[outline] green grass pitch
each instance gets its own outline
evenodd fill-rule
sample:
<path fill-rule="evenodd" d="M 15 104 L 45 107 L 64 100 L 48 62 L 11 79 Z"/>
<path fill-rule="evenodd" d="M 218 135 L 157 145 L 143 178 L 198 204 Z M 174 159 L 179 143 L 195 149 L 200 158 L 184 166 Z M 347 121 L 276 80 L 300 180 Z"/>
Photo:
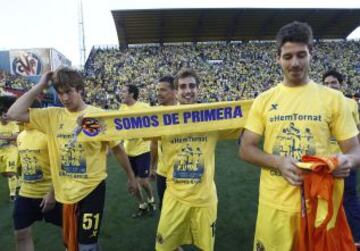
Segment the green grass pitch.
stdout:
<path fill-rule="evenodd" d="M 257 210 L 258 190 L 259 169 L 238 159 L 238 147 L 235 141 L 219 142 L 216 153 L 216 179 L 219 201 L 216 233 L 215 250 L 223 251 L 228 250 L 251 250 Z M 123 172 L 111 156 L 108 163 L 107 195 L 101 233 L 101 244 L 104 251 L 154 251 L 154 242 L 158 218 L 158 213 L 153 217 L 147 217 L 135 220 L 130 217 L 137 206 L 134 200 L 127 192 L 126 179 Z M 8 199 L 8 191 L 6 179 L 2 178 L 0 182 L 0 250 L 15 250 L 12 222 L 12 211 L 13 205 Z M 36 222 L 33 226 L 33 235 L 36 251 L 63 251 L 60 229 L 43 222 Z M 186 247 L 186 251 L 195 249 L 191 247 Z"/>

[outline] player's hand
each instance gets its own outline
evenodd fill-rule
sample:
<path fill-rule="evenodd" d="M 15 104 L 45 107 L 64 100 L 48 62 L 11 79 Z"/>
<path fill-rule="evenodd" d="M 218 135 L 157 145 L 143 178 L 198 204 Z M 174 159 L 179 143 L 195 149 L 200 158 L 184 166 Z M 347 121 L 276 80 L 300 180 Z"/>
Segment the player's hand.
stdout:
<path fill-rule="evenodd" d="M 53 209 L 56 203 L 55 196 L 54 198 L 54 193 L 55 192 L 51 191 L 47 193 L 42 200 L 40 207 L 42 208 L 42 212 L 45 213 Z"/>
<path fill-rule="evenodd" d="M 44 88 L 42 89 L 47 89 L 51 86 L 54 76 L 54 72 L 52 71 L 48 71 L 44 73 L 41 77 L 38 85 L 42 86 Z"/>
<path fill-rule="evenodd" d="M 302 185 L 303 181 L 302 172 L 296 165 L 296 160 L 290 157 L 281 157 L 279 162 L 278 167 L 282 175 L 291 185 L 298 186 Z"/>
<path fill-rule="evenodd" d="M 128 192 L 133 195 L 138 193 L 139 192 L 139 188 L 138 183 L 136 179 L 137 178 L 130 178 L 132 179 L 128 179 Z"/>
<path fill-rule="evenodd" d="M 334 177 L 341 178 L 349 177 L 352 166 L 353 166 L 351 160 L 348 156 L 343 154 L 342 154 L 337 155 L 337 156 L 339 163 L 338 167 L 332 173 Z"/>

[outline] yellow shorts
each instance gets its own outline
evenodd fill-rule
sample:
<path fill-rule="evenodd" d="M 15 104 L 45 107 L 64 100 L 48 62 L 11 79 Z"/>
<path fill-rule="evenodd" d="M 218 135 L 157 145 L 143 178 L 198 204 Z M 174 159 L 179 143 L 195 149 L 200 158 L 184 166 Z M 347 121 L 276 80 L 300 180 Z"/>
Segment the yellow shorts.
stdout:
<path fill-rule="evenodd" d="M 14 146 L 15 147 L 10 147 L 2 149 L 1 148 L 0 155 L 0 173 L 17 173 L 18 165 L 18 152 L 16 147 Z"/>
<path fill-rule="evenodd" d="M 297 234 L 300 229 L 300 213 L 294 212 L 289 212 L 271 207 L 263 204 L 259 203 L 255 234 L 254 241 L 254 251 L 262 250 L 271 251 L 289 251 L 293 250 L 296 239 Z"/>
<path fill-rule="evenodd" d="M 211 251 L 214 249 L 215 235 L 215 227 L 217 215 L 217 203 L 209 207 L 191 207 L 187 206 L 175 199 L 166 192 L 165 192 L 161 214 L 156 237 L 156 251 L 172 251 L 179 246 L 187 244 L 192 244 L 204 251 Z"/>

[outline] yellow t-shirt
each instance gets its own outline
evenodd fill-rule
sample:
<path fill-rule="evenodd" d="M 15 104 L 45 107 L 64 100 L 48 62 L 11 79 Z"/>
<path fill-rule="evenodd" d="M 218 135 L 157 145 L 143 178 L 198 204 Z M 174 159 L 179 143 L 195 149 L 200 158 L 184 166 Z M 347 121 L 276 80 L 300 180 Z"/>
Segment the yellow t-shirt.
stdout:
<path fill-rule="evenodd" d="M 275 87 L 263 93 L 256 98 L 251 108 L 245 128 L 259 135 L 264 135 L 264 150 L 266 153 L 283 156 L 291 156 L 299 161 L 304 154 L 313 155 L 325 156 L 330 154 L 330 138 L 333 134 L 337 140 L 343 140 L 348 139 L 357 135 L 358 131 L 354 122 L 346 101 L 342 93 L 312 82 L 305 85 L 297 87 L 288 87 L 281 83 Z M 300 188 L 290 185 L 281 175 L 280 170 L 263 167 L 261 171 L 259 197 L 259 202 L 278 209 L 294 212 L 299 212 L 300 208 Z"/>
<path fill-rule="evenodd" d="M 160 175 L 166 177 L 167 169 L 165 163 L 163 161 L 163 154 L 162 149 L 161 140 L 158 140 L 158 160 L 156 172 Z"/>
<path fill-rule="evenodd" d="M 354 99 L 350 98 L 346 98 L 346 99 L 348 102 L 351 109 L 352 115 L 354 119 L 356 125 L 359 125 L 360 124 L 359 111 L 358 105 L 356 101 Z"/>
<path fill-rule="evenodd" d="M 161 140 L 158 140 L 158 160 L 156 172 L 160 175 L 166 177 L 167 170 L 167 166 L 164 162 L 163 160 L 163 156 L 162 149 Z M 179 105 L 179 103 L 175 104 L 178 105 Z"/>
<path fill-rule="evenodd" d="M 0 135 L 3 136 L 10 137 L 8 136 L 13 136 L 19 133 L 19 127 L 16 122 L 12 121 L 11 121 L 4 125 L 1 122 L 0 125 Z M 16 147 L 16 142 L 11 142 L 4 140 L 0 140 L 0 148 L 4 149 L 5 148 L 12 147 Z"/>
<path fill-rule="evenodd" d="M 19 194 L 24 197 L 33 198 L 41 198 L 45 196 L 50 190 L 52 185 L 51 182 L 50 163 L 49 156 L 47 141 L 47 137 L 45 134 L 34 129 L 26 129 L 20 133 L 17 138 L 17 143 L 20 159 L 22 171 L 22 183 L 21 188 Z"/>
<path fill-rule="evenodd" d="M 360 123 L 359 117 L 358 106 L 355 100 L 350 98 L 346 98 L 347 101 L 351 111 L 352 115 L 353 118 L 356 125 L 358 126 Z M 330 143 L 331 141 L 331 153 L 340 153 L 341 151 L 341 150 L 335 138 L 333 137 L 332 136 Z"/>
<path fill-rule="evenodd" d="M 218 131 L 199 134 L 193 134 L 174 136 L 165 136 L 161 137 L 163 169 L 166 173 L 167 183 L 167 190 L 170 195 L 181 202 L 189 206 L 196 207 L 204 207 L 209 206 L 217 202 L 216 186 L 214 181 L 215 161 L 215 151 L 217 140 L 222 139 L 236 138 L 240 135 L 238 130 L 230 130 L 228 131 Z"/>
<path fill-rule="evenodd" d="M 103 180 L 107 177 L 106 168 L 106 164 L 108 145 L 112 148 L 118 144 L 118 142 L 89 142 L 83 143 L 77 142 L 73 143 L 73 132 L 77 125 L 76 121 L 79 115 L 90 112 L 101 112 L 101 109 L 91 106 L 87 106 L 85 110 L 78 112 L 70 112 L 64 108 L 53 107 L 42 109 L 30 109 L 30 123 L 32 127 L 48 135 L 49 139 L 48 147 L 49 151 L 52 178 L 56 200 L 65 204 L 70 204 L 78 202 L 85 197 Z"/>
<path fill-rule="evenodd" d="M 127 155 L 132 157 L 134 156 L 138 156 L 142 154 L 150 151 L 150 141 L 144 141 L 143 139 L 139 138 L 133 138 L 135 139 L 124 140 L 124 147 L 127 154 Z M 140 102 L 136 102 L 134 105 L 130 106 L 123 104 L 121 105 L 119 110 L 122 111 L 134 111 L 143 110 L 149 108 L 149 105 L 145 103 Z"/>

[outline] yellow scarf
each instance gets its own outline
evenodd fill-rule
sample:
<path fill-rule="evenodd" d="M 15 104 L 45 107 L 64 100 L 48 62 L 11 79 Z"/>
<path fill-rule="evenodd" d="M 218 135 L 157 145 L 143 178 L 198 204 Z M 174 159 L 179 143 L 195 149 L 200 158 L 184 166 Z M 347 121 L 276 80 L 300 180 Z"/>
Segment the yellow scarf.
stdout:
<path fill-rule="evenodd" d="M 253 100 L 244 100 L 242 101 L 222 102 L 173 106 L 162 106 L 147 108 L 143 110 L 119 112 L 121 111 L 111 112 L 103 112 L 86 114 L 82 122 L 82 126 L 77 139 L 82 142 L 87 141 L 110 141 L 137 138 L 152 138 L 162 136 L 195 133 L 200 133 L 214 131 L 243 128 Z"/>

